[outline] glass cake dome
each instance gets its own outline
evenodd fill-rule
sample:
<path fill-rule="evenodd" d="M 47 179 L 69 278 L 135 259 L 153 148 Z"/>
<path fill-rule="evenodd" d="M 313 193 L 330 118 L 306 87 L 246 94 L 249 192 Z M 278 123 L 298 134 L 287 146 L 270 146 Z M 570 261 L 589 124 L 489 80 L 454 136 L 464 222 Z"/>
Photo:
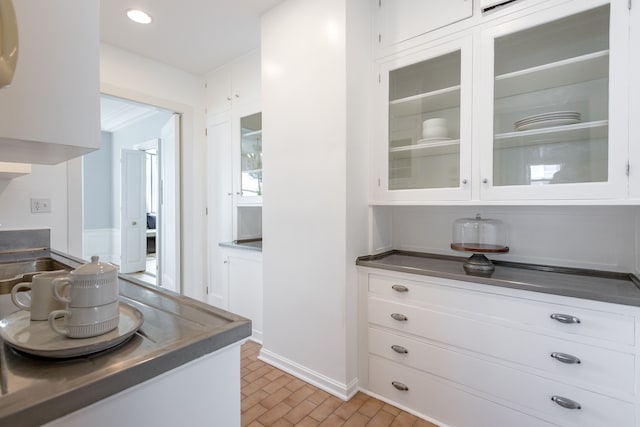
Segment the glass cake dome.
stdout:
<path fill-rule="evenodd" d="M 475 218 L 466 218 L 456 219 L 453 224 L 453 228 L 451 249 L 464 252 L 473 252 L 473 255 L 464 263 L 463 267 L 468 274 L 477 275 L 490 276 L 495 269 L 494 264 L 483 254 L 488 253 L 505 253 L 509 251 L 506 240 L 506 230 L 503 222 L 495 219 L 482 219 L 479 213 Z"/>

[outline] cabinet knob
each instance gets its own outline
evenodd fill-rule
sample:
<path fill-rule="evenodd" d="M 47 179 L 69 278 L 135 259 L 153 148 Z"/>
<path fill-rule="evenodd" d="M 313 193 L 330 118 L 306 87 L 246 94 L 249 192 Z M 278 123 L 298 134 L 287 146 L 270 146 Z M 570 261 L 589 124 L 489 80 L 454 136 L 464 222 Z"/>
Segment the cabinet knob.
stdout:
<path fill-rule="evenodd" d="M 407 316 L 404 315 L 399 313 L 393 313 L 390 315 L 394 320 L 401 321 L 406 321 L 408 320 Z"/>
<path fill-rule="evenodd" d="M 577 357 L 569 354 L 558 352 L 554 352 L 550 354 L 551 357 L 563 363 L 568 364 L 580 364 L 581 360 Z"/>
<path fill-rule="evenodd" d="M 239 94 L 235 94 L 235 97 L 238 98 L 240 97 Z"/>
<path fill-rule="evenodd" d="M 408 354 L 408 350 L 404 347 L 399 345 L 393 345 L 392 344 L 391 349 L 397 353 L 402 354 Z"/>
<path fill-rule="evenodd" d="M 228 192 L 227 194 L 228 196 L 232 196 L 234 194 L 232 192 Z"/>
<path fill-rule="evenodd" d="M 398 390 L 403 391 L 408 391 L 409 389 L 406 385 L 400 382 L 394 381 L 392 381 L 392 385 Z"/>
<path fill-rule="evenodd" d="M 408 292 L 409 290 L 406 286 L 400 285 L 392 285 L 392 289 L 398 292 Z"/>
<path fill-rule="evenodd" d="M 486 184 L 490 181 L 486 178 L 484 178 L 482 181 L 482 183 Z"/>
<path fill-rule="evenodd" d="M 551 397 L 552 402 L 553 401 L 560 406 L 561 406 L 567 409 L 581 409 L 581 405 L 577 402 L 565 397 L 555 395 Z"/>
<path fill-rule="evenodd" d="M 466 179 L 464 179 L 461 181 L 463 185 L 466 185 L 468 182 L 468 180 Z"/>
<path fill-rule="evenodd" d="M 581 323 L 580 319 L 574 316 L 570 315 L 562 314 L 558 313 L 554 313 L 550 315 L 550 318 L 562 323 L 567 324 L 579 324 Z"/>
<path fill-rule="evenodd" d="M 236 192 L 236 195 L 241 195 L 241 192 Z"/>
<path fill-rule="evenodd" d="M 226 97 L 227 101 L 231 101 L 231 97 Z"/>

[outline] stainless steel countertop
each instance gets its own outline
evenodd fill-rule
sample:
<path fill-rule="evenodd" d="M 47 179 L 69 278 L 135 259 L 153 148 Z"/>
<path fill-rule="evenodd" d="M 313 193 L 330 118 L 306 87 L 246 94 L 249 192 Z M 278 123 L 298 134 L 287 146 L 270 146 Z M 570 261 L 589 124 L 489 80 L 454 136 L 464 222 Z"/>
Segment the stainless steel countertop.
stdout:
<path fill-rule="evenodd" d="M 84 407 L 226 346 L 247 338 L 251 335 L 251 322 L 247 319 L 157 287 L 120 277 L 120 300 L 133 306 L 144 314 L 144 322 L 140 330 L 130 340 L 116 348 L 92 355 L 70 359 L 56 360 L 35 357 L 17 352 L 4 343 L 0 341 L 0 426 L 37 426 Z M 4 317 L 17 310 L 8 295 L 0 295 L 0 317 Z M 82 261 L 51 251 L 51 257 L 73 268 L 81 265 Z"/>
<path fill-rule="evenodd" d="M 249 240 L 237 240 L 229 242 L 220 242 L 219 245 L 221 247 L 227 247 L 237 249 L 256 251 L 262 252 L 262 239 L 251 239 Z"/>
<path fill-rule="evenodd" d="M 491 277 L 474 276 L 466 274 L 463 268 L 465 258 L 401 251 L 391 251 L 383 254 L 359 257 L 356 262 L 357 265 L 382 269 L 444 278 L 544 293 L 635 306 L 640 306 L 640 282 L 633 274 L 533 265 L 528 264 L 494 261 L 495 271 Z"/>

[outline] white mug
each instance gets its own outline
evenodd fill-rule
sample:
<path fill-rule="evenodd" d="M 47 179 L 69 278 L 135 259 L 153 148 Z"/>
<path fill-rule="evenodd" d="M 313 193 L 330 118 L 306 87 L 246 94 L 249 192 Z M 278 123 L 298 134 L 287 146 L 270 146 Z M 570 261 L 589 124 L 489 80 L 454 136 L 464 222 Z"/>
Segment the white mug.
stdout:
<path fill-rule="evenodd" d="M 99 306 L 111 303 L 118 300 L 119 294 L 118 282 L 115 277 L 106 279 L 97 279 L 93 278 L 89 279 L 70 276 L 54 279 L 53 293 L 55 298 L 59 301 L 66 304 L 71 307 L 88 307 Z"/>
<path fill-rule="evenodd" d="M 47 320 L 50 312 L 64 307 L 64 304 L 55 298 L 53 292 L 53 281 L 68 274 L 64 269 L 56 271 L 38 274 L 32 277 L 32 282 L 22 282 L 15 285 L 11 291 L 11 297 L 14 304 L 22 309 L 30 311 L 30 320 L 39 321 Z M 30 302 L 28 303 L 21 301 L 18 292 L 22 289 L 31 289 Z"/>
<path fill-rule="evenodd" d="M 105 305 L 90 307 L 68 307 L 63 310 L 56 310 L 51 312 L 48 317 L 50 327 L 56 332 L 71 338 L 86 338 L 104 334 L 116 328 L 119 322 L 119 302 L 118 301 Z M 56 321 L 58 317 L 64 317 L 62 328 Z"/>

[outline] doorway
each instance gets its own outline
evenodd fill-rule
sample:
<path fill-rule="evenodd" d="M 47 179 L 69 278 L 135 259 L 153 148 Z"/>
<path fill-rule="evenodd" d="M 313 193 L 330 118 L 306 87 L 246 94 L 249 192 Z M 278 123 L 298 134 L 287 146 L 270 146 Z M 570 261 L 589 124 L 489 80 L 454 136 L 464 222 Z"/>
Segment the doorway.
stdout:
<path fill-rule="evenodd" d="M 83 213 L 84 219 L 83 242 L 84 259 L 89 259 L 91 255 L 99 255 L 101 260 L 118 264 L 121 272 L 143 281 L 179 292 L 179 233 L 180 227 L 179 192 L 180 114 L 161 108 L 107 95 L 101 95 L 101 149 L 83 157 Z"/>

